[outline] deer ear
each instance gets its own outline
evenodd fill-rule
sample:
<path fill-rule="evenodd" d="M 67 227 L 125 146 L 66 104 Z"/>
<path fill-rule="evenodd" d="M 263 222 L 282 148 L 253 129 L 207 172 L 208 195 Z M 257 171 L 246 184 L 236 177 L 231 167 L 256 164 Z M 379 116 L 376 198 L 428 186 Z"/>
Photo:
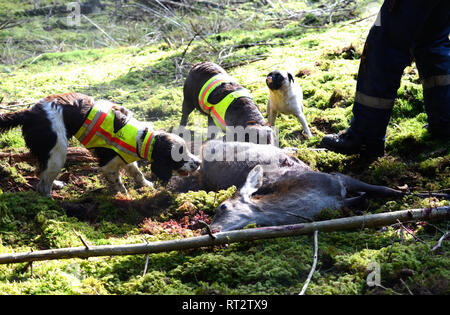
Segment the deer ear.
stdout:
<path fill-rule="evenodd" d="M 248 175 L 245 183 L 241 189 L 240 191 L 240 195 L 245 199 L 250 199 L 250 196 L 255 192 L 262 186 L 263 180 L 263 168 L 261 165 L 257 165 L 250 171 Z"/>

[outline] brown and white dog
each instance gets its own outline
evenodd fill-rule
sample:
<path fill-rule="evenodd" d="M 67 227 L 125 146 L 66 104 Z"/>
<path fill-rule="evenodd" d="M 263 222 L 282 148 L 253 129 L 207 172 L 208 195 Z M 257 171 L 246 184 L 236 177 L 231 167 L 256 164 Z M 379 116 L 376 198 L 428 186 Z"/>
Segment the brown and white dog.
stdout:
<path fill-rule="evenodd" d="M 273 144 L 275 140 L 274 132 L 266 122 L 259 109 L 251 97 L 241 97 L 234 100 L 227 109 L 225 117 L 225 122 L 227 126 L 240 127 L 257 133 L 258 137 L 256 142 L 264 144 Z M 181 126 L 186 126 L 190 114 L 195 108 L 206 115 L 199 105 L 199 94 L 202 88 L 207 81 L 214 76 L 220 74 L 227 75 L 226 71 L 217 64 L 210 62 L 201 62 L 194 65 L 189 72 L 184 85 L 184 98 L 182 106 L 182 117 L 180 123 Z M 223 82 L 208 96 L 207 101 L 212 104 L 216 104 L 222 100 L 225 96 L 233 92 L 245 88 L 237 82 Z M 208 126 L 215 126 L 214 120 L 209 115 L 208 120 Z M 244 141 L 249 143 L 250 139 L 246 136 Z M 208 138 L 215 138 L 213 136 Z"/>
<path fill-rule="evenodd" d="M 278 113 L 294 115 L 300 121 L 307 136 L 311 138 L 312 136 L 304 114 L 303 101 L 303 95 L 302 90 L 299 84 L 295 82 L 292 74 L 286 71 L 275 70 L 269 73 L 266 78 L 266 83 L 269 89 L 269 101 L 267 109 L 269 123 L 270 123 L 273 127 Z"/>
<path fill-rule="evenodd" d="M 46 97 L 30 108 L 11 113 L 0 114 L 0 133 L 8 130 L 17 126 L 22 126 L 22 131 L 26 144 L 38 162 L 38 168 L 40 175 L 40 181 L 37 186 L 37 191 L 44 195 L 49 196 L 55 180 L 65 163 L 69 139 L 76 134 L 85 121 L 94 105 L 103 102 L 109 102 L 115 114 L 114 123 L 114 128 L 119 130 L 132 118 L 132 113 L 125 108 L 104 100 L 96 101 L 91 97 L 78 93 L 65 93 L 67 94 L 51 95 Z M 162 181 L 167 182 L 171 177 L 173 172 L 181 174 L 194 171 L 200 166 L 200 160 L 188 151 L 185 141 L 176 135 L 164 132 L 154 131 L 155 138 L 150 162 L 152 172 Z M 114 151 L 105 147 L 93 149 L 94 154 L 98 157 L 100 169 L 110 185 L 112 192 L 122 192 L 126 195 L 127 191 L 122 182 L 119 172 L 123 167 L 139 186 L 152 186 L 153 184 L 147 180 L 139 170 L 136 162 L 128 164 Z M 139 122 L 137 147 L 140 146 L 151 126 L 145 123 Z M 183 158 L 175 160 L 172 156 L 172 150 L 177 150 Z"/>

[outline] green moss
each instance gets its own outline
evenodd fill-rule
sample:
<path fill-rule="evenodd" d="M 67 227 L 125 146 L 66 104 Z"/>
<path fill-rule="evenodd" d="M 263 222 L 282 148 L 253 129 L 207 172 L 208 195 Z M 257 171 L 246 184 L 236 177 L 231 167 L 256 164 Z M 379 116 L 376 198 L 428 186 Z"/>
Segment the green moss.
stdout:
<path fill-rule="evenodd" d="M 7 148 L 18 148 L 23 147 L 25 146 L 25 142 L 22 135 L 21 131 L 19 129 L 15 129 L 3 134 L 0 134 L 0 149 Z"/>
<path fill-rule="evenodd" d="M 363 40 L 373 21 L 367 20 L 330 25 L 319 16 L 306 15 L 301 21 L 277 20 L 289 10 L 294 11 L 317 9 L 321 1 L 290 1 L 274 7 L 263 1 L 250 1 L 222 12 L 219 22 L 215 9 L 176 16 L 176 22 L 186 27 L 178 27 L 170 20 L 146 21 L 108 20 L 114 3 L 107 0 L 107 12 L 90 17 L 121 45 L 113 47 L 103 33 L 87 22 L 74 29 L 64 26 L 64 18 L 56 17 L 31 16 L 21 25 L 1 31 L 0 39 L 4 44 L 0 49 L 0 90 L 3 104 L 32 103 L 48 94 L 76 91 L 117 102 L 132 110 L 136 118 L 152 122 L 155 128 L 168 130 L 180 123 L 183 81 L 192 63 L 207 60 L 217 62 L 251 91 L 265 118 L 268 93 L 264 78 L 273 69 L 291 70 L 304 92 L 305 114 L 315 137 L 307 140 L 296 118 L 288 115 L 278 117 L 276 124 L 280 131 L 280 146 L 298 148 L 296 156 L 318 171 L 346 173 L 370 183 L 394 187 L 407 185 L 411 191 L 448 190 L 450 186 L 449 142 L 433 139 L 424 127 L 428 117 L 423 111 L 423 94 L 415 66 L 408 67 L 403 78 L 387 133 L 386 156 L 368 162 L 357 155 L 351 156 L 308 149 L 317 147 L 325 134 L 339 132 L 349 126 Z M 34 166 L 25 162 L 17 163 L 5 159 L 0 162 L 0 254 L 68 246 L 83 246 L 75 231 L 91 244 L 101 245 L 149 242 L 200 234 L 201 229 L 192 230 L 182 224 L 201 214 L 211 220 L 218 205 L 234 193 L 235 188 L 217 192 L 197 191 L 174 195 L 156 182 L 156 188 L 134 189 L 132 179 L 123 177 L 131 196 L 109 196 L 101 175 L 90 164 L 67 164 L 61 175 L 67 186 L 53 195 L 56 201 L 31 192 L 18 192 L 35 184 Z M 142 277 L 146 255 L 90 258 L 35 262 L 32 278 L 27 264 L 0 265 L 0 292 L 7 294 L 297 294 L 301 289 L 312 265 L 313 245 L 311 235 L 212 247 L 186 251 L 150 254 L 147 274 Z M 408 226 L 425 244 L 405 233 L 401 244 L 398 226 L 319 234 L 319 256 L 318 265 L 306 294 L 409 294 L 401 279 L 416 294 L 448 294 L 449 264 L 447 242 L 439 251 L 430 251 L 444 231 L 448 229 L 448 220 L 423 227 L 416 225 Z M 450 204 L 436 199 L 407 196 L 395 200 L 371 199 L 362 213 L 375 213 Z M 26 152 L 24 141 L 19 128 L 0 135 L 0 150 L 14 148 L 14 152 Z M 143 225 L 147 217 L 158 226 L 166 224 L 184 228 L 181 233 L 144 234 Z M 368 265 L 377 261 L 381 267 L 381 284 L 388 289 L 367 287 Z M 31 1 L 20 7 L 14 2 L 2 0 L 0 4 L 0 17 L 32 8 Z M 347 209 L 340 211 L 323 211 L 316 220 L 355 215 Z M 358 7 L 351 14 L 366 13 L 367 5 L 374 6 L 372 1 L 358 0 Z M 152 42 L 148 34 L 162 35 L 152 25 L 162 26 L 164 40 Z M 192 24 L 202 34 L 211 34 L 190 42 Z M 190 117 L 205 127 L 208 120 L 197 111 Z M 150 177 L 150 166 L 142 165 L 145 175 Z M 325 25 L 320 28 L 305 28 L 304 25 Z"/>
<path fill-rule="evenodd" d="M 234 185 L 226 190 L 222 190 L 217 192 L 209 192 L 201 191 L 191 192 L 179 194 L 176 198 L 176 202 L 178 205 L 177 211 L 182 212 L 186 212 L 202 211 L 208 214 L 214 214 L 216 209 L 220 203 L 229 198 L 235 193 L 236 189 Z"/>

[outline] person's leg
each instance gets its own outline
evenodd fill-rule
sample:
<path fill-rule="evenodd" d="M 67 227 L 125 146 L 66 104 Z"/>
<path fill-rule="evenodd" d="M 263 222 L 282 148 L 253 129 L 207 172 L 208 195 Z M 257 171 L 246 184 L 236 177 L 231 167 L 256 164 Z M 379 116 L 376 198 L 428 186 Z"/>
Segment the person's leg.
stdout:
<path fill-rule="evenodd" d="M 357 85 L 353 110 L 353 118 L 347 131 L 339 135 L 328 135 L 323 138 L 321 146 L 340 153 L 349 154 L 359 153 L 381 157 L 384 153 L 384 144 L 386 131 L 403 72 L 405 67 L 411 63 L 411 56 L 410 51 L 415 39 L 429 18 L 434 7 L 439 4 L 439 0 L 412 0 L 408 1 L 392 0 L 386 0 L 383 4 L 374 26 L 371 29 L 367 38 L 362 56 L 358 74 Z"/>
<path fill-rule="evenodd" d="M 423 89 L 425 109 L 428 115 L 428 128 L 433 136 L 450 139 L 450 42 L 449 38 L 450 28 L 450 1 L 443 1 L 435 8 L 431 22 L 426 24 L 413 49 L 413 54 L 416 60 L 416 64 L 423 83 Z"/>

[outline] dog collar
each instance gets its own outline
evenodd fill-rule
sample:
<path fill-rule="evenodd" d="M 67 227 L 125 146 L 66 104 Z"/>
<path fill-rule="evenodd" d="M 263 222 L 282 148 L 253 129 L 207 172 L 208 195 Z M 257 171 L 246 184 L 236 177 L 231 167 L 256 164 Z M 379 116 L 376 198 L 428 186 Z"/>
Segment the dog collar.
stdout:
<path fill-rule="evenodd" d="M 151 161 L 152 153 L 155 141 L 155 131 L 148 131 L 145 136 L 141 146 L 140 153 L 140 157 L 149 161 Z"/>

